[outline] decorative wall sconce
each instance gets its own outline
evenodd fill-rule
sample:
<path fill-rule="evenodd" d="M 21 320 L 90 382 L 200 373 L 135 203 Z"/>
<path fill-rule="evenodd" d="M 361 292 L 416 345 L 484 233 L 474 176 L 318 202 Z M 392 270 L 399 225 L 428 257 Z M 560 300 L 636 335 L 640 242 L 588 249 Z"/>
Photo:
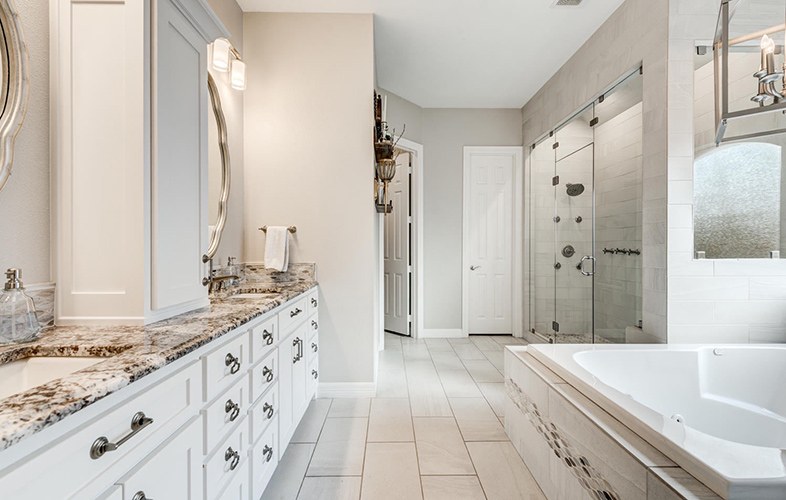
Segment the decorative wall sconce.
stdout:
<path fill-rule="evenodd" d="M 395 130 L 389 133 L 386 118 L 386 99 L 375 92 L 374 97 L 375 119 L 374 145 L 375 151 L 375 176 L 374 191 L 376 212 L 386 214 L 391 213 L 393 208 L 392 201 L 388 201 L 387 191 L 389 182 L 396 176 L 396 158 L 398 154 L 396 150 L 396 145 L 403 136 L 406 126 L 404 126 L 400 135 L 395 140 Z"/>
<path fill-rule="evenodd" d="M 716 33 L 713 43 L 713 56 L 715 87 L 715 101 L 716 143 L 750 139 L 763 136 L 786 133 L 786 125 L 782 117 L 786 110 L 786 61 L 784 57 L 786 23 L 772 24 L 771 16 L 756 11 L 757 6 L 750 2 L 740 2 L 733 0 L 722 0 Z M 752 65 L 751 58 L 731 57 L 733 53 L 742 54 L 760 52 L 760 61 L 758 69 L 753 68 L 749 70 L 756 82 L 751 82 L 751 105 L 739 101 L 729 102 L 730 74 L 740 74 L 734 67 L 741 64 Z M 769 120 L 751 119 L 772 112 Z M 735 23 L 735 13 L 741 21 Z M 783 8 L 786 12 L 786 0 Z M 777 40 L 784 45 L 777 45 Z"/>
<path fill-rule="evenodd" d="M 232 88 L 242 91 L 246 89 L 246 66 L 242 59 L 240 54 L 226 38 L 218 38 L 212 43 L 211 60 L 211 65 L 216 71 L 225 72 L 230 72 L 230 81 Z"/>

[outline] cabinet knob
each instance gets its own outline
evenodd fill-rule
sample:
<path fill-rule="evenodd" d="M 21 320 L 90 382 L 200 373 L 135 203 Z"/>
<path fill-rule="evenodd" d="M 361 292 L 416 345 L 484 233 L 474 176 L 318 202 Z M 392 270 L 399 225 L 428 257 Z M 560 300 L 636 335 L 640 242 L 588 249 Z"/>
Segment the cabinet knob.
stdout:
<path fill-rule="evenodd" d="M 312 375 L 314 379 L 317 379 L 318 377 L 318 371 L 316 370 L 312 370 Z"/>
<path fill-rule="evenodd" d="M 236 451 L 230 446 L 225 452 L 225 462 L 230 462 L 230 470 L 234 470 L 238 466 L 240 459 L 240 454 Z"/>
<path fill-rule="evenodd" d="M 311 323 L 313 329 L 316 330 L 318 329 L 318 323 L 314 320 L 312 320 Z"/>
<path fill-rule="evenodd" d="M 262 374 L 267 382 L 271 382 L 273 380 L 274 376 L 273 370 L 265 366 L 263 369 Z"/>
<path fill-rule="evenodd" d="M 313 307 L 317 307 L 318 303 L 317 299 L 315 298 L 311 298 L 311 303 Z"/>
<path fill-rule="evenodd" d="M 274 413 L 274 409 L 272 405 L 266 402 L 263 406 L 263 412 L 266 412 L 266 415 L 268 419 L 272 418 Z"/>
<path fill-rule="evenodd" d="M 263 330 L 263 338 L 265 341 L 266 345 L 271 345 L 274 341 L 272 332 L 266 331 L 268 330 Z"/>
<path fill-rule="evenodd" d="M 312 343 L 311 346 L 314 353 L 318 352 L 318 345 L 316 343 Z"/>
<path fill-rule="evenodd" d="M 265 456 L 265 461 L 269 463 L 272 458 L 273 453 L 273 449 L 270 445 L 265 445 L 263 449 L 263 453 Z"/>
<path fill-rule="evenodd" d="M 230 374 L 237 374 L 240 369 L 241 364 L 240 360 L 231 353 L 227 353 L 225 357 L 225 366 L 230 367 Z"/>
<path fill-rule="evenodd" d="M 297 308 L 296 308 L 292 311 L 290 311 L 290 317 L 294 317 L 301 313 L 302 311 L 301 309 Z"/>
<path fill-rule="evenodd" d="M 140 490 L 141 491 L 136 492 L 132 498 L 132 500 L 154 500 L 148 497 L 147 497 L 144 491 Z"/>
<path fill-rule="evenodd" d="M 240 405 L 232 401 L 232 399 L 228 399 L 225 404 L 225 413 L 229 414 L 229 419 L 231 422 L 237 419 L 239 415 L 240 411 Z"/>

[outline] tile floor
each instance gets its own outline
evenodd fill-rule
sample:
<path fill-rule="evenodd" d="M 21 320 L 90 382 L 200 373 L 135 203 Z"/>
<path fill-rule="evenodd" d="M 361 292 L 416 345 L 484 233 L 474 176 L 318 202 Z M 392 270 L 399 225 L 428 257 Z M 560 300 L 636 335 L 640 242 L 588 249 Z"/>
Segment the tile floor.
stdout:
<path fill-rule="evenodd" d="M 468 339 L 428 339 L 419 341 L 387 334 L 385 351 L 381 351 L 377 397 L 358 399 L 317 399 L 312 402 L 264 495 L 264 500 L 333 500 L 356 499 L 383 500 L 544 499 L 543 494 L 506 436 L 502 422 L 504 394 L 503 375 L 503 345 L 523 342 L 508 336 L 473 336 Z"/>

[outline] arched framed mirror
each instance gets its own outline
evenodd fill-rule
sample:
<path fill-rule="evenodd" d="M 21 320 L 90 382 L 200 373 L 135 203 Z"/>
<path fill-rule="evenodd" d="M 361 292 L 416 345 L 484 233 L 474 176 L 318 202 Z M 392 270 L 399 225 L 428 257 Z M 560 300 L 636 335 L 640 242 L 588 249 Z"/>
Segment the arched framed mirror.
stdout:
<path fill-rule="evenodd" d="M 26 109 L 28 94 L 27 53 L 26 47 L 23 41 L 21 29 L 17 12 L 11 0 L 0 0 L 0 191 L 6 185 L 12 170 L 14 141 L 21 127 Z"/>
<path fill-rule="evenodd" d="M 211 204 L 209 208 L 210 220 L 209 234 L 210 232 L 209 246 L 203 257 L 203 262 L 207 262 L 214 257 L 218 249 L 227 218 L 227 207 L 231 181 L 229 148 L 227 134 L 227 127 L 218 89 L 212 75 L 208 74 L 208 87 L 213 113 L 213 120 L 209 120 L 211 128 L 215 122 L 214 130 L 209 131 L 209 138 L 215 135 L 218 146 L 218 165 L 214 165 L 213 158 L 209 162 L 210 194 L 209 199 Z M 213 179 L 220 176 L 220 184 L 216 184 Z M 214 175 L 216 170 L 220 171 L 220 175 Z"/>

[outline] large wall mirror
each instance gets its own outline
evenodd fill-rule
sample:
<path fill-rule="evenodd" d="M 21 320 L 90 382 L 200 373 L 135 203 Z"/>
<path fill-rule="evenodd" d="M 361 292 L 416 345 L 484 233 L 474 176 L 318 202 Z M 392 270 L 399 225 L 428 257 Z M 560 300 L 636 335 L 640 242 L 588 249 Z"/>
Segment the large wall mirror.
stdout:
<path fill-rule="evenodd" d="M 209 227 L 209 246 L 203 258 L 204 262 L 211 259 L 216 255 L 227 218 L 227 205 L 230 191 L 231 171 L 226 122 L 220 98 L 220 94 L 212 75 L 208 74 L 208 87 L 212 109 L 212 113 L 208 113 L 208 173 Z"/>
<path fill-rule="evenodd" d="M 693 197 L 694 243 L 695 258 L 720 259 L 745 259 L 786 258 L 786 178 L 783 174 L 786 158 L 782 153 L 786 140 L 786 134 L 765 135 L 715 146 L 715 97 L 712 54 L 711 48 L 706 55 L 696 55 L 694 69 L 694 138 Z M 758 47 L 750 50 L 744 48 L 729 54 L 729 104 L 731 110 L 748 108 L 755 103 L 750 99 L 757 94 L 757 82 L 751 75 L 758 70 L 761 62 Z M 786 127 L 786 117 L 779 112 L 750 118 L 742 127 L 737 124 L 733 135 L 743 135 L 762 130 L 775 130 Z"/>
<path fill-rule="evenodd" d="M 5 186 L 12 171 L 14 141 L 18 132 L 21 127 L 26 108 L 28 92 L 27 55 L 17 14 L 13 3 L 9 0 L 0 0 L 0 191 Z"/>

